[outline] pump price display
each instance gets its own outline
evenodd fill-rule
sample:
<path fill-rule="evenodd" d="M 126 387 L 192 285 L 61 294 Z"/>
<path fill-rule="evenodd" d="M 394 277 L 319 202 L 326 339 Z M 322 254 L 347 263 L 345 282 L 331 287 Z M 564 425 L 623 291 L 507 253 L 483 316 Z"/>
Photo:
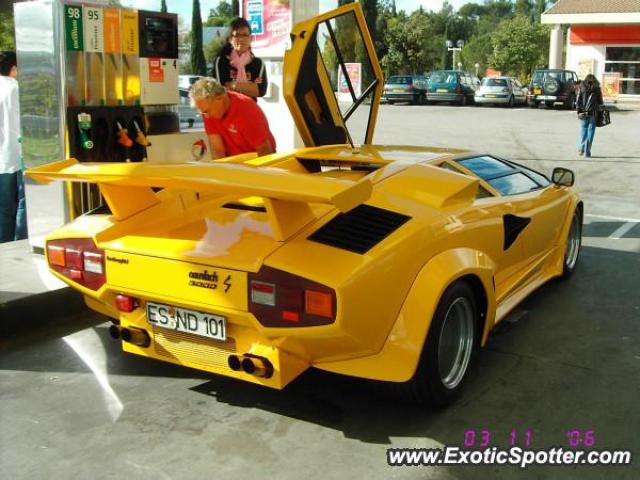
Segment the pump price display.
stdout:
<path fill-rule="evenodd" d="M 65 27 L 65 35 L 67 51 L 84 51 L 83 19 L 82 6 L 75 6 L 65 5 L 64 9 Z"/>
<path fill-rule="evenodd" d="M 101 8 L 89 7 L 84 7 L 84 23 L 83 27 L 85 36 L 85 51 L 90 52 L 104 52 L 104 38 L 103 13 Z"/>

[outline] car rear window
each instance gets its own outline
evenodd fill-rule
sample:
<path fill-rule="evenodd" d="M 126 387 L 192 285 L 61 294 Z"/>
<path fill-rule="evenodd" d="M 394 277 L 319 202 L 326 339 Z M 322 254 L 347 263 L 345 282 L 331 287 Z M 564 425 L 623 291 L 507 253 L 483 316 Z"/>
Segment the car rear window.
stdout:
<path fill-rule="evenodd" d="M 437 72 L 433 72 L 429 79 L 429 83 L 443 83 L 450 84 L 457 83 L 458 77 L 456 72 L 438 71 Z"/>
<path fill-rule="evenodd" d="M 408 76 L 393 76 L 388 79 L 386 83 L 393 84 L 397 84 L 408 85 L 412 84 L 412 77 Z"/>
<path fill-rule="evenodd" d="M 482 85 L 485 86 L 499 86 L 503 87 L 507 86 L 507 80 L 505 79 L 490 78 L 486 78 L 482 80 Z"/>
<path fill-rule="evenodd" d="M 482 157 L 477 157 L 460 160 L 457 162 L 461 165 L 474 173 L 484 180 L 501 175 L 507 174 L 514 171 L 515 169 L 509 165 L 490 156 L 480 156 Z"/>
<path fill-rule="evenodd" d="M 533 170 L 515 163 L 501 160 L 487 155 L 460 159 L 455 161 L 485 181 L 503 195 L 513 195 L 527 192 L 548 186 L 549 182 L 545 176 Z"/>

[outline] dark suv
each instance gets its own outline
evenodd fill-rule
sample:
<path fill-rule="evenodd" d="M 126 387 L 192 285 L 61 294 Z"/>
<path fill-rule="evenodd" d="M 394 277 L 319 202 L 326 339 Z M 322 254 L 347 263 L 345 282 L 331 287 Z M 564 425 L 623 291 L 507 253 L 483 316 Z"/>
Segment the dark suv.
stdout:
<path fill-rule="evenodd" d="M 529 92 L 527 96 L 528 104 L 531 108 L 536 108 L 542 103 L 551 108 L 558 102 L 562 103 L 564 107 L 570 109 L 574 108 L 575 100 L 575 91 L 578 78 L 576 72 L 568 70 L 554 69 L 541 69 L 534 72 L 529 88 Z"/>
<path fill-rule="evenodd" d="M 388 104 L 392 104 L 397 101 L 400 102 L 409 102 L 415 104 L 425 104 L 427 83 L 427 77 L 420 75 L 398 75 L 392 76 L 386 80 L 384 88 L 384 98 Z"/>

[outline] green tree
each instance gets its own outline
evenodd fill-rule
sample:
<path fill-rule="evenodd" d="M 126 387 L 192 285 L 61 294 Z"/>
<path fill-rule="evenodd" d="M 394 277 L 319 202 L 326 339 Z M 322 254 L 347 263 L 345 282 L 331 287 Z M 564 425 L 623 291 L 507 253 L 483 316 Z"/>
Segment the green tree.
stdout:
<path fill-rule="evenodd" d="M 15 50 L 14 23 L 13 16 L 10 11 L 0 11 L 0 50 Z"/>
<path fill-rule="evenodd" d="M 541 21 L 541 16 L 547 8 L 547 5 L 550 3 L 546 0 L 536 0 L 534 10 L 534 19 L 536 23 L 540 23 Z"/>
<path fill-rule="evenodd" d="M 377 37 L 377 24 L 378 8 L 378 4 L 377 0 L 361 0 L 363 10 L 368 29 L 373 40 L 375 45 Z"/>
<path fill-rule="evenodd" d="M 215 58 L 219 56 L 222 49 L 226 42 L 225 38 L 215 38 L 209 42 L 204 48 L 204 53 L 207 63 L 212 64 Z"/>
<path fill-rule="evenodd" d="M 516 76 L 525 82 L 535 67 L 545 62 L 549 43 L 549 31 L 548 27 L 533 23 L 526 17 L 521 14 L 512 19 L 504 21 L 491 38 L 493 50 L 490 60 L 493 66 L 507 74 Z"/>
<path fill-rule="evenodd" d="M 515 14 L 533 18 L 534 6 L 532 0 L 516 0 L 515 5 Z"/>
<path fill-rule="evenodd" d="M 164 13 L 168 12 L 167 11 L 167 7 L 166 0 L 162 0 L 161 3 L 161 7 L 160 11 Z"/>
<path fill-rule="evenodd" d="M 232 14 L 234 17 L 238 17 L 240 15 L 239 0 L 232 0 L 232 4 L 231 2 L 232 8 Z"/>
<path fill-rule="evenodd" d="M 199 0 L 193 0 L 191 43 L 191 57 L 190 61 L 191 65 L 191 73 L 201 75 L 206 75 L 206 63 L 203 51 L 202 24 L 200 9 L 200 4 Z"/>
<path fill-rule="evenodd" d="M 478 74 L 482 75 L 486 68 L 490 66 L 489 60 L 493 52 L 490 34 L 472 37 L 468 43 L 464 47 L 460 54 L 460 58 L 466 70 L 475 72 L 475 64 L 478 64 Z"/>
<path fill-rule="evenodd" d="M 234 10 L 231 4 L 225 0 L 221 0 L 216 8 L 210 10 L 208 18 L 206 22 L 205 21 L 205 26 L 212 27 L 218 27 L 227 26 L 236 15 L 234 14 Z"/>

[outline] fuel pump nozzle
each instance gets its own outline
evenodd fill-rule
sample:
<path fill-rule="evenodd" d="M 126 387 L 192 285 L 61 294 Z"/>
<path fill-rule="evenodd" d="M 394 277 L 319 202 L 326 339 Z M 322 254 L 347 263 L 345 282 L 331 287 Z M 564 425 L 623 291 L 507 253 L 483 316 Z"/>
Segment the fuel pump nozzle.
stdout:
<path fill-rule="evenodd" d="M 133 120 L 133 123 L 136 130 L 136 134 L 135 141 L 140 145 L 146 147 L 151 146 L 151 143 L 145 135 L 143 131 L 138 124 L 137 120 Z"/>
<path fill-rule="evenodd" d="M 129 136 L 127 129 L 124 128 L 119 121 L 116 121 L 117 131 L 117 143 L 118 143 L 126 148 L 132 148 L 133 142 Z"/>
<path fill-rule="evenodd" d="M 91 123 L 91 115 L 87 113 L 83 112 L 78 114 L 78 128 L 79 130 L 81 147 L 85 150 L 90 150 L 94 148 L 94 144 L 90 137 Z"/>

